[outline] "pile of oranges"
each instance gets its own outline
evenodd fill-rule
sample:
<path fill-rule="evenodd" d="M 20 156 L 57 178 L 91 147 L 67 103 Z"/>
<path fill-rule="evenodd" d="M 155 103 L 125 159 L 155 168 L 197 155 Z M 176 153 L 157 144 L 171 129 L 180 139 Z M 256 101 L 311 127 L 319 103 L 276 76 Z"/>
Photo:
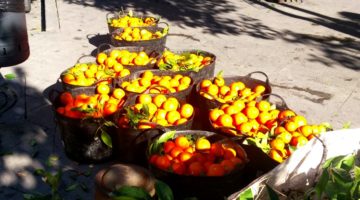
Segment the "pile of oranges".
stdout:
<path fill-rule="evenodd" d="M 74 96 L 69 92 L 64 92 L 60 94 L 59 98 L 60 102 L 60 106 L 56 108 L 56 112 L 59 114 L 70 118 L 81 119 L 89 117 L 95 118 L 99 118 L 106 117 L 113 114 L 120 109 L 125 99 L 125 93 L 122 89 L 118 88 L 114 89 L 112 93 L 110 94 L 109 86 L 105 84 L 98 85 L 98 93 L 94 95 L 90 95 L 82 94 Z"/>
<path fill-rule="evenodd" d="M 201 81 L 200 84 L 199 94 L 204 97 L 210 100 L 215 100 L 221 103 L 231 102 L 238 99 L 243 99 L 247 101 L 251 101 L 264 94 L 265 90 L 266 90 L 265 86 L 261 85 L 257 85 L 252 89 L 248 87 L 241 81 L 237 81 L 233 82 L 229 85 L 226 85 L 224 78 L 220 74 L 212 80 L 206 79 Z"/>
<path fill-rule="evenodd" d="M 108 22 L 111 27 L 119 28 L 132 27 L 151 26 L 157 25 L 156 24 L 158 20 L 156 18 L 152 17 L 148 17 L 142 18 L 128 15 L 124 15 L 126 16 L 123 16 L 109 20 L 109 22 Z"/>
<path fill-rule="evenodd" d="M 153 71 L 147 70 L 140 75 L 140 78 L 130 81 L 125 81 L 121 83 L 121 87 L 127 91 L 137 93 L 142 93 L 149 89 L 149 93 L 173 93 L 182 91 L 188 89 L 192 83 L 192 79 L 188 76 L 184 76 L 180 74 L 177 74 L 173 76 L 168 75 L 164 76 L 160 76 L 154 75 Z"/>
<path fill-rule="evenodd" d="M 326 127 L 321 125 L 308 125 L 306 118 L 300 115 L 295 114 L 295 112 L 289 109 L 281 110 L 275 108 L 277 107 L 266 100 L 256 101 L 248 101 L 248 102 L 239 99 L 229 104 L 223 104 L 221 107 L 213 109 L 209 111 L 209 116 L 211 123 L 214 128 L 220 128 L 225 132 L 232 135 L 244 135 L 260 139 L 267 137 L 269 146 L 264 147 L 264 151 L 269 154 L 270 157 L 279 162 L 281 162 L 286 158 L 291 155 L 290 149 L 294 149 L 307 143 L 311 139 L 322 132 L 326 131 Z"/>
<path fill-rule="evenodd" d="M 162 144 L 159 152 L 155 152 L 149 156 L 149 163 L 162 170 L 180 175 L 197 176 L 223 176 L 231 173 L 238 169 L 247 162 L 247 158 L 245 152 L 238 144 L 231 142 L 227 142 L 221 143 L 217 142 L 211 143 L 207 138 L 203 137 L 194 138 L 189 135 L 181 135 L 173 139 L 168 140 Z"/>
<path fill-rule="evenodd" d="M 171 126 L 183 124 L 189 121 L 193 117 L 194 113 L 194 109 L 192 105 L 187 103 L 181 104 L 176 98 L 172 97 L 167 97 L 163 94 L 159 94 L 152 97 L 150 94 L 142 94 L 137 97 L 135 104 L 125 108 L 126 113 L 120 117 L 118 121 L 118 125 L 123 128 L 128 128 L 130 127 L 138 129 L 145 129 L 154 128 L 154 125 L 157 124 L 163 126 Z"/>
<path fill-rule="evenodd" d="M 97 62 L 99 63 L 103 63 L 106 61 L 107 63 L 112 62 L 114 62 L 114 66 L 116 61 L 119 64 L 115 64 L 118 65 L 123 65 L 128 67 L 136 65 L 139 66 L 144 66 L 150 64 L 155 64 L 156 61 L 154 57 L 150 57 L 147 53 L 143 51 L 137 52 L 131 52 L 127 50 L 112 49 L 108 54 L 104 53 L 99 53 L 97 56 Z"/>
<path fill-rule="evenodd" d="M 118 40 L 133 41 L 138 41 L 151 40 L 160 38 L 164 37 L 167 33 L 167 29 L 164 29 L 164 32 L 158 31 L 153 32 L 149 30 L 148 29 L 135 27 L 136 28 L 126 27 L 128 28 L 124 28 L 121 32 L 117 33 L 115 33 L 114 38 L 114 39 Z"/>
<path fill-rule="evenodd" d="M 163 53 L 161 58 L 157 61 L 156 65 L 157 65 L 159 69 L 163 70 L 180 71 L 199 71 L 199 70 L 213 62 L 213 58 L 209 56 L 204 56 L 200 54 L 202 53 L 191 53 L 185 52 L 187 53 L 176 54 L 166 49 Z"/>

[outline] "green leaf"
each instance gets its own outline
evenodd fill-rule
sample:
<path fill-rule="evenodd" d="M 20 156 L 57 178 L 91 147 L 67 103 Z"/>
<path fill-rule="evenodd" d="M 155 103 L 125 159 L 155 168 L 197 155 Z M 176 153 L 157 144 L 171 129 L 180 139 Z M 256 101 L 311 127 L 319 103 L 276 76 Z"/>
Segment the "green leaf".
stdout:
<path fill-rule="evenodd" d="M 158 200 L 174 200 L 173 192 L 172 191 L 170 187 L 165 183 L 161 181 L 157 180 L 155 184 L 155 188 L 157 196 L 158 196 Z"/>
<path fill-rule="evenodd" d="M 8 74 L 7 73 L 4 77 L 6 78 L 4 79 L 11 80 L 12 80 L 16 78 L 16 75 L 12 73 Z"/>
<path fill-rule="evenodd" d="M 326 169 L 324 169 L 318 182 L 315 187 L 315 189 L 318 199 L 320 199 L 324 192 L 327 184 L 329 180 L 330 177 L 329 174 L 327 167 Z"/>
<path fill-rule="evenodd" d="M 151 155 L 155 153 L 159 153 L 162 147 L 162 144 L 171 139 L 173 139 L 176 132 L 174 131 L 171 131 L 167 132 L 163 134 L 156 140 L 150 145 L 149 151 L 149 155 Z"/>
<path fill-rule="evenodd" d="M 354 169 L 354 176 L 355 180 L 359 180 L 360 182 L 360 167 L 356 166 L 355 165 L 353 171 Z"/>
<path fill-rule="evenodd" d="M 114 127 L 117 125 L 111 121 L 105 121 L 104 124 L 105 126 L 110 127 Z"/>
<path fill-rule="evenodd" d="M 35 193 L 34 194 L 30 193 L 27 193 L 23 194 L 23 196 L 24 200 L 47 200 L 51 199 L 51 195 L 47 194 Z"/>
<path fill-rule="evenodd" d="M 125 196 L 115 196 L 117 197 L 113 197 L 110 199 L 115 200 L 139 200 L 136 198 Z"/>
<path fill-rule="evenodd" d="M 110 196 L 111 197 L 119 197 L 123 196 L 130 197 L 141 200 L 151 200 L 151 196 L 149 195 L 145 189 L 139 187 L 131 186 L 122 186 L 122 187 L 114 191 Z"/>
<path fill-rule="evenodd" d="M 77 189 L 77 188 L 79 184 L 75 183 L 72 184 L 67 187 L 66 187 L 65 191 L 68 192 L 72 191 L 76 189 Z"/>
<path fill-rule="evenodd" d="M 347 170 L 345 171 L 350 171 L 353 167 L 355 164 L 355 156 L 354 154 L 350 154 L 348 155 L 342 159 L 340 168 Z"/>
<path fill-rule="evenodd" d="M 34 173 L 35 175 L 39 175 L 44 176 L 45 174 L 45 170 L 41 169 L 35 169 Z"/>
<path fill-rule="evenodd" d="M 323 163 L 323 168 L 325 169 L 330 167 L 331 166 L 335 166 L 339 165 L 339 164 L 344 157 L 343 155 L 339 155 L 341 156 L 337 156 L 329 159 L 325 161 L 324 165 Z"/>
<path fill-rule="evenodd" d="M 237 200 L 253 200 L 254 198 L 254 196 L 253 196 L 251 188 L 248 188 L 248 189 L 241 193 L 240 194 Z"/>
<path fill-rule="evenodd" d="M 101 130 L 101 138 L 102 142 L 108 146 L 110 148 L 112 148 L 112 140 L 108 133 L 103 130 L 102 128 Z"/>
<path fill-rule="evenodd" d="M 270 186 L 266 184 L 266 187 L 270 200 L 279 200 L 279 198 L 277 194 Z"/>

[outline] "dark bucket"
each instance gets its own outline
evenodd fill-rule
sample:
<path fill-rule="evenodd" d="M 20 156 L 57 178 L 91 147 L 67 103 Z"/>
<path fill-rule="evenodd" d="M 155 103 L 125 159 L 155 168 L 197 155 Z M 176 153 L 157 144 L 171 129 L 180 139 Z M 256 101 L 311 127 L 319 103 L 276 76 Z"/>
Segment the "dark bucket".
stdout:
<path fill-rule="evenodd" d="M 278 164 L 274 162 L 262 152 L 249 146 L 241 145 L 247 156 L 248 161 L 243 167 L 238 169 L 227 175 L 220 177 L 192 176 L 184 176 L 164 171 L 150 165 L 150 169 L 157 179 L 159 179 L 167 183 L 173 190 L 176 199 L 182 199 L 191 197 L 195 197 L 198 199 L 221 199 L 244 187 L 257 177 L 257 173 L 261 172 L 263 173 L 272 169 Z M 176 131 L 175 136 L 180 135 L 185 135 L 189 134 L 193 135 L 206 137 L 210 142 L 214 142 L 224 140 L 226 141 L 228 138 L 222 135 L 210 132 L 199 130 L 186 130 L 182 131 Z M 240 145 L 242 141 L 235 138 L 229 138 Z"/>
<path fill-rule="evenodd" d="M 71 159 L 80 163 L 96 163 L 108 160 L 112 157 L 112 148 L 108 147 L 105 143 L 103 143 L 100 137 L 101 131 L 99 131 L 100 126 L 104 123 L 104 119 L 97 119 L 93 118 L 85 119 L 74 119 L 60 115 L 55 112 L 56 121 L 60 129 L 61 136 L 63 143 L 66 155 Z M 112 132 L 105 125 L 103 129 L 108 133 Z"/>
<path fill-rule="evenodd" d="M 147 166 L 146 150 L 150 139 L 161 134 L 167 130 L 188 130 L 192 127 L 193 123 L 194 116 L 186 122 L 182 124 L 174 126 L 169 126 L 163 127 L 158 125 L 154 123 L 145 123 L 153 126 L 155 128 L 149 129 L 143 129 L 145 130 L 130 128 L 125 128 L 117 127 L 112 135 L 113 149 L 114 158 L 122 162 L 129 163 L 137 164 L 143 166 Z M 115 122 L 117 122 L 121 114 L 122 113 L 118 112 L 115 118 Z"/>
<path fill-rule="evenodd" d="M 166 39 L 168 34 L 160 38 L 148 40 L 133 41 L 117 40 L 115 39 L 115 35 L 120 34 L 123 30 L 123 28 L 120 28 L 111 33 L 111 41 L 112 45 L 117 47 L 130 46 L 138 46 L 143 47 L 146 51 L 150 51 L 163 52 L 165 48 L 166 43 Z M 166 28 L 157 27 L 159 26 L 156 26 L 152 27 L 145 27 L 142 29 L 146 29 L 149 31 L 153 32 L 153 33 L 157 31 L 164 32 L 162 31 Z M 162 23 L 166 24 L 168 28 L 168 24 L 161 22 Z"/>
<path fill-rule="evenodd" d="M 148 54 L 150 58 L 151 57 L 155 58 L 155 60 L 159 57 L 160 57 L 162 52 L 158 52 L 154 50 L 151 50 L 151 51 L 141 46 L 130 46 L 118 47 L 114 47 L 110 44 L 103 44 L 98 47 L 97 55 L 98 54 L 101 52 L 103 52 L 109 55 L 111 51 L 116 49 L 119 50 L 128 50 L 129 52 L 133 52 L 138 53 L 142 51 L 146 52 L 147 56 Z M 131 73 L 138 71 L 145 70 L 155 69 L 155 62 L 151 63 L 146 64 L 148 65 L 122 65 L 126 68 L 129 69 Z M 103 47 L 104 46 L 109 46 L 110 48 L 103 51 L 101 51 L 101 47 Z"/>

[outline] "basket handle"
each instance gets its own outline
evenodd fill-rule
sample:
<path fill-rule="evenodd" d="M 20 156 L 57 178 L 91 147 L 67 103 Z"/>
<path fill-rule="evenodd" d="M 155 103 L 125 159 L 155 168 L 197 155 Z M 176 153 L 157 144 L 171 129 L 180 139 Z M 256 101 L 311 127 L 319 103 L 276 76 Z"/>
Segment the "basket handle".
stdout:
<path fill-rule="evenodd" d="M 170 89 L 167 88 L 167 87 L 159 85 L 152 85 L 141 94 L 149 94 L 151 89 L 156 89 L 160 91 L 160 93 L 163 94 L 165 93 L 161 93 L 161 90 L 160 90 L 156 87 L 159 87 L 166 90 L 166 93 L 165 94 L 167 94 L 171 93 Z"/>
<path fill-rule="evenodd" d="M 156 123 L 152 122 L 140 122 L 140 124 L 149 125 L 153 127 L 149 129 L 147 129 L 141 132 L 141 134 L 138 134 L 134 139 L 132 142 L 132 144 L 138 144 L 142 142 L 144 142 L 144 140 L 148 140 L 148 141 L 152 140 L 157 137 L 164 133 L 169 131 L 168 129 Z M 151 132 L 152 130 L 156 130 L 158 131 L 157 133 Z"/>
<path fill-rule="evenodd" d="M 270 84 L 269 79 L 266 73 L 265 73 L 261 71 L 256 71 L 252 72 L 246 75 L 246 77 L 249 77 L 250 79 L 251 75 L 256 74 L 263 74 L 261 75 L 265 76 L 266 79 L 265 82 L 269 87 Z"/>
<path fill-rule="evenodd" d="M 97 54 L 101 53 L 103 51 L 102 48 L 103 47 L 107 46 L 111 48 L 110 49 L 114 47 L 115 46 L 110 45 L 112 44 L 105 43 L 103 43 L 99 45 L 97 49 Z"/>
<path fill-rule="evenodd" d="M 81 59 L 88 57 L 95 58 L 93 56 L 89 55 L 84 55 L 80 56 L 76 62 L 76 63 L 80 63 Z"/>
<path fill-rule="evenodd" d="M 106 19 L 109 24 L 110 20 L 109 16 L 112 15 L 113 18 L 115 18 L 119 16 L 117 13 L 110 12 L 106 14 Z"/>
<path fill-rule="evenodd" d="M 261 99 L 267 98 L 271 96 L 277 97 L 277 98 L 281 100 L 281 106 L 280 104 L 281 109 L 289 109 L 289 108 L 284 99 L 284 98 L 277 94 L 271 93 L 267 94 L 265 94 L 261 95 Z"/>

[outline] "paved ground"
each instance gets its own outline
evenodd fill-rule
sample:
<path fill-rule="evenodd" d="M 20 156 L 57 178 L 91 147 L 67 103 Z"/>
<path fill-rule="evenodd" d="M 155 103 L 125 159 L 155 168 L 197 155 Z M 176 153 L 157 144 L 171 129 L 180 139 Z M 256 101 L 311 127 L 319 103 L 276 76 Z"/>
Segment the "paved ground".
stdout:
<path fill-rule="evenodd" d="M 14 67 L 1 68 L 1 74 L 16 73 L 17 79 L 7 82 L 10 88 L 15 89 L 17 97 L 11 96 L 8 101 L 16 104 L 13 108 L 0 116 L 1 143 L 0 178 L 0 199 L 8 198 L 21 199 L 22 192 L 39 191 L 50 191 L 47 185 L 31 173 L 37 168 L 48 168 L 45 161 L 52 154 L 60 156 L 58 166 L 67 169 L 75 169 L 76 172 L 69 170 L 63 175 L 64 180 L 60 188 L 65 199 L 91 199 L 93 194 L 93 174 L 104 165 L 89 166 L 77 164 L 67 159 L 63 152 L 57 129 L 54 122 L 51 106 L 47 99 L 48 91 L 58 78 L 61 72 L 74 64 L 81 55 L 95 54 L 98 45 L 109 41 L 105 16 L 109 11 L 118 11 L 122 7 L 128 9 L 132 8 L 138 12 L 158 15 L 171 26 L 167 44 L 170 49 L 187 49 L 192 48 L 210 51 L 217 56 L 216 71 L 224 70 L 225 75 L 245 75 L 254 71 L 262 71 L 268 74 L 274 92 L 284 97 L 289 107 L 304 115 L 313 123 L 330 122 L 336 130 L 341 128 L 344 123 L 351 122 L 351 127 L 360 128 L 360 54 L 360 13 L 360 2 L 352 0 L 346 2 L 331 0 L 307 0 L 283 4 L 276 4 L 253 0 L 189 1 L 154 0 L 132 1 L 89 0 L 35 0 L 32 4 L 32 10 L 26 16 L 31 54 L 28 60 Z M 72 184 L 73 180 L 80 184 L 71 192 L 64 192 Z M 86 172 L 91 171 L 89 177 L 77 172 Z M 81 183 L 89 187 L 81 187 Z"/>

